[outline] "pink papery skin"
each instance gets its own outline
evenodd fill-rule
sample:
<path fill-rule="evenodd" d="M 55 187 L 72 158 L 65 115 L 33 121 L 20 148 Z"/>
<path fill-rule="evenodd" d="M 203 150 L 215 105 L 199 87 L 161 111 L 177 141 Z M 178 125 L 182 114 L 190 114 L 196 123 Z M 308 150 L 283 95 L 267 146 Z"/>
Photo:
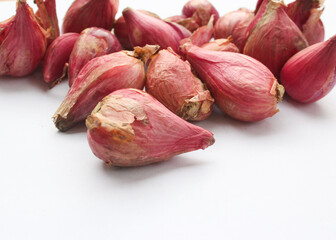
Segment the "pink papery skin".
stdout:
<path fill-rule="evenodd" d="M 179 41 L 184 38 L 179 29 L 178 31 L 168 23 L 162 20 L 146 14 L 138 10 L 136 10 L 129 8 L 123 9 L 123 15 L 125 19 L 128 29 L 129 34 L 129 38 L 133 46 L 144 46 L 147 44 L 155 44 L 159 45 L 163 49 L 170 47 L 175 51 L 177 51 L 179 46 Z"/>
<path fill-rule="evenodd" d="M 327 41 L 315 44 L 301 51 L 295 55 L 286 63 L 281 72 L 281 81 L 290 97 L 296 101 L 303 103 L 310 103 L 315 102 L 327 95 L 335 85 L 336 81 L 336 35 Z"/>
<path fill-rule="evenodd" d="M 198 27 L 202 26 L 207 25 L 212 15 L 214 15 L 214 24 L 219 18 L 219 14 L 217 10 L 215 8 L 209 1 L 205 0 L 189 0 L 184 6 L 182 10 L 183 15 L 187 17 L 187 18 L 191 18 L 196 21 L 196 22 L 199 26 Z"/>
<path fill-rule="evenodd" d="M 199 76 L 206 84 L 215 99 L 217 104 L 223 112 L 234 118 L 242 121 L 251 122 L 259 121 L 272 116 L 278 112 L 277 107 L 277 103 L 282 100 L 284 90 L 270 71 L 260 62 L 248 56 L 237 53 L 210 51 L 188 44 L 181 46 L 181 51 L 185 54 L 187 59 Z"/>
<path fill-rule="evenodd" d="M 251 14 L 244 20 L 243 20 L 233 29 L 232 34 L 232 41 L 239 49 L 241 53 L 243 53 L 246 43 L 251 33 L 256 26 L 256 25 L 262 17 L 263 17 L 266 10 L 268 3 L 272 0 L 265 0 L 260 3 L 261 4 L 256 14 L 257 15 Z"/>
<path fill-rule="evenodd" d="M 107 30 L 111 30 L 113 26 L 116 13 L 117 13 L 119 5 L 119 0 L 76 0 L 69 8 L 64 19 L 63 26 L 63 33 L 72 32 L 81 33 L 85 29 L 90 27 L 94 27 L 103 28 Z"/>
<path fill-rule="evenodd" d="M 179 36 L 179 38 L 183 39 L 186 38 L 190 37 L 192 34 L 188 29 L 181 25 L 177 23 L 174 22 L 164 21 L 172 27 Z"/>
<path fill-rule="evenodd" d="M 283 66 L 288 60 L 291 57 L 295 54 L 308 46 L 308 42 L 300 30 L 295 24 L 287 15 L 285 11 L 285 4 L 281 1 L 276 1 L 272 0 L 268 4 L 264 13 L 256 25 L 248 39 L 244 48 L 244 54 L 252 57 L 260 61 L 268 67 L 276 77 L 278 77 Z M 258 14 L 260 13 L 260 9 Z"/>
<path fill-rule="evenodd" d="M 192 44 L 197 46 L 201 46 L 209 42 L 212 38 L 214 31 L 214 18 L 212 15 L 211 17 L 208 24 L 199 28 L 195 31 L 193 32 L 191 36 L 187 38 L 180 41 L 180 45 L 182 45 L 187 42 L 191 42 Z"/>
<path fill-rule="evenodd" d="M 145 65 L 143 61 L 135 57 L 138 52 L 123 51 L 95 58 L 85 65 L 71 87 L 67 95 L 53 117 L 56 127 L 61 131 L 66 131 L 87 117 L 97 104 L 107 95 L 116 90 L 124 88 L 132 88 L 143 89 L 145 82 Z M 155 46 L 155 52 L 159 48 Z M 139 49 L 140 51 L 147 48 Z"/>
<path fill-rule="evenodd" d="M 261 6 L 265 0 L 258 0 L 257 5 L 256 3 L 256 8 L 254 12 L 256 14 L 259 10 Z M 266 0 L 268 1 L 270 0 Z"/>
<path fill-rule="evenodd" d="M 214 51 L 234 52 L 236 53 L 240 52 L 236 45 L 231 42 L 231 38 L 227 39 L 217 39 L 211 42 L 205 44 L 201 46 L 204 49 Z"/>
<path fill-rule="evenodd" d="M 322 22 L 320 18 L 324 10 L 323 6 L 324 0 L 297 0 L 294 2 L 289 4 L 286 11 L 288 15 L 295 23 L 301 30 L 308 41 L 310 45 L 320 42 L 324 41 L 325 33 L 324 27 Z"/>
<path fill-rule="evenodd" d="M 232 41 L 239 49 L 241 53 L 243 53 L 246 43 L 251 33 L 261 18 L 263 17 L 266 10 L 268 3 L 272 0 L 263 0 L 260 4 L 258 11 L 256 9 L 256 15 L 255 15 L 251 13 L 248 17 L 243 20 L 233 29 L 232 34 Z"/>
<path fill-rule="evenodd" d="M 307 40 L 310 45 L 312 45 L 316 43 L 323 42 L 325 38 L 325 29 L 322 21 L 320 18 L 320 17 L 322 13 L 320 10 L 314 9 L 313 9 L 310 17 L 308 20 L 304 26 L 303 24 L 303 33 Z"/>
<path fill-rule="evenodd" d="M 217 39 L 223 38 L 227 38 L 232 35 L 233 32 L 240 23 L 246 20 L 246 19 L 254 16 L 254 14 L 247 9 L 245 8 L 241 8 L 237 10 L 230 12 L 219 18 L 215 25 L 214 34 L 214 38 Z"/>
<path fill-rule="evenodd" d="M 251 25 L 252 27 L 253 22 L 255 22 L 257 18 L 257 16 L 252 15 L 254 14 L 249 14 L 244 20 L 240 21 L 232 31 L 232 41 L 239 49 L 241 53 L 242 53 L 247 40 L 252 30 Z"/>
<path fill-rule="evenodd" d="M 128 27 L 123 16 L 120 16 L 117 20 L 114 25 L 114 33 L 118 39 L 124 49 L 129 50 L 133 50 L 133 47 L 129 39 Z M 154 17 L 160 19 L 160 17 L 154 13 L 144 10 L 138 10 L 143 13 Z"/>
<path fill-rule="evenodd" d="M 39 65 L 45 53 L 47 45 L 46 34 L 42 27 L 40 27 L 35 18 L 33 11 L 28 5 L 25 0 L 21 0 L 17 2 L 16 15 L 9 20 L 0 24 L 0 76 L 4 75 L 18 77 L 26 76 L 32 73 Z"/>
<path fill-rule="evenodd" d="M 192 31 L 193 33 L 198 27 L 199 29 L 199 25 L 194 19 L 188 18 L 185 16 L 181 15 L 177 15 L 175 16 L 169 17 L 163 20 L 169 23 L 179 24 L 177 25 L 182 26 L 183 26 L 183 28 L 190 32 L 189 36 L 190 36 Z"/>
<path fill-rule="evenodd" d="M 38 11 L 36 13 L 37 19 L 39 23 L 45 30 L 49 32 L 49 35 L 47 39 L 49 45 L 58 37 L 60 36 L 60 32 L 56 10 L 56 0 L 35 0 L 36 3 L 38 7 Z"/>
<path fill-rule="evenodd" d="M 196 30 L 200 27 L 200 25 L 197 21 L 197 20 L 192 17 L 187 18 L 186 16 L 185 18 L 180 20 L 179 22 L 178 20 L 178 24 L 183 26 L 189 30 L 190 32 L 194 32 Z"/>
<path fill-rule="evenodd" d="M 186 16 L 180 15 L 174 15 L 176 16 L 169 17 L 163 20 L 165 20 L 165 21 L 178 23 L 182 20 L 186 19 Z"/>
<path fill-rule="evenodd" d="M 65 77 L 66 73 L 66 65 L 69 61 L 70 55 L 77 40 L 80 34 L 76 33 L 66 33 L 59 37 L 54 40 L 47 50 L 44 58 L 43 71 L 44 81 L 51 87 L 55 86 L 59 82 Z"/>
<path fill-rule="evenodd" d="M 203 120 L 209 117 L 212 112 L 214 100 L 209 92 L 204 85 L 191 71 L 190 64 L 184 61 L 174 52 L 168 48 L 168 50 L 161 50 L 160 52 L 153 56 L 148 67 L 146 77 L 146 91 L 149 93 L 164 105 L 170 110 L 185 120 L 191 120 L 196 121 Z"/>
<path fill-rule="evenodd" d="M 213 144 L 215 140 L 212 133 L 204 129 L 189 123 L 180 118 L 171 112 L 159 102 L 147 93 L 134 89 L 123 89 L 114 92 L 106 97 L 99 103 L 90 116 L 86 119 L 88 141 L 93 153 L 99 158 L 109 165 L 113 166 L 128 167 L 133 167 L 145 165 L 168 160 L 176 155 L 200 149 L 204 149 Z"/>
<path fill-rule="evenodd" d="M 70 56 L 68 73 L 69 79 L 69 86 L 71 86 L 81 70 L 85 65 L 87 63 L 94 58 L 101 56 L 106 55 L 110 53 L 121 51 L 122 49 L 121 45 L 118 40 L 111 32 L 101 28 L 91 27 L 93 28 L 88 28 L 83 31 L 76 42 L 72 52 Z"/>

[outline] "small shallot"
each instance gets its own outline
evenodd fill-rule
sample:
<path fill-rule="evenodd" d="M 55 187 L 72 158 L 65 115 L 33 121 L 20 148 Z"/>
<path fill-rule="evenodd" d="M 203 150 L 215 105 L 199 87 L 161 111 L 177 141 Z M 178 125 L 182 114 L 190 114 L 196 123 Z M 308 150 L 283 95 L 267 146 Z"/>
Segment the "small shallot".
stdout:
<path fill-rule="evenodd" d="M 107 30 L 111 30 L 114 23 L 114 19 L 118 9 L 119 4 L 119 0 L 75 0 L 68 10 L 64 18 L 63 27 L 63 33 L 72 32 L 81 33 L 85 29 L 90 27 L 94 27 L 103 28 Z"/>
<path fill-rule="evenodd" d="M 123 9 L 123 15 L 125 19 L 126 23 L 128 27 L 129 37 L 130 41 L 133 46 L 144 46 L 147 44 L 157 44 L 163 49 L 170 47 L 175 51 L 177 51 L 179 46 L 179 41 L 186 37 L 182 34 L 181 30 L 176 28 L 176 26 L 173 26 L 169 23 L 146 14 L 138 10 L 136 10 L 129 8 Z"/>
<path fill-rule="evenodd" d="M 65 77 L 67 68 L 67 63 L 69 62 L 69 58 L 75 44 L 79 36 L 79 33 L 67 33 L 60 36 L 54 40 L 48 48 L 44 58 L 43 71 L 44 81 L 49 84 L 50 87 L 52 87 L 59 82 Z"/>
<path fill-rule="evenodd" d="M 186 58 L 200 77 L 206 84 L 220 109 L 225 113 L 234 118 L 242 121 L 251 122 L 262 120 L 272 116 L 278 112 L 277 107 L 277 103 L 282 100 L 284 89 L 277 81 L 277 80 L 267 67 L 258 61 L 248 56 L 239 53 L 225 52 L 209 51 L 190 44 L 186 44 L 181 47 L 181 51 L 186 55 Z"/>
<path fill-rule="evenodd" d="M 28 5 L 25 0 L 18 0 L 17 3 L 16 15 L 5 22 L 0 23 L 0 76 L 5 75 L 17 77 L 27 76 L 37 68 L 41 61 L 45 53 L 47 45 L 47 33 L 38 23 L 32 10 Z"/>
<path fill-rule="evenodd" d="M 132 50 L 133 48 L 133 47 L 129 39 L 128 27 L 123 16 L 120 16 L 116 21 L 114 25 L 114 33 L 118 39 L 123 48 L 127 50 Z M 142 10 L 138 10 L 144 13 L 157 18 L 160 19 L 160 17 L 154 13 L 148 11 Z"/>
<path fill-rule="evenodd" d="M 304 103 L 310 103 L 315 102 L 327 95 L 335 85 L 336 81 L 336 35 L 327 41 L 315 44 L 301 51 L 295 55 L 286 63 L 281 72 L 281 81 L 290 97 L 299 102 Z"/>
<path fill-rule="evenodd" d="M 107 164 L 111 166 L 128 167 L 140 166 L 168 160 L 176 155 L 200 149 L 204 149 L 212 145 L 215 141 L 211 132 L 187 122 L 175 115 L 150 95 L 142 91 L 134 89 L 123 89 L 114 92 L 103 99 L 95 108 L 86 121 L 88 141 L 93 153 Z"/>

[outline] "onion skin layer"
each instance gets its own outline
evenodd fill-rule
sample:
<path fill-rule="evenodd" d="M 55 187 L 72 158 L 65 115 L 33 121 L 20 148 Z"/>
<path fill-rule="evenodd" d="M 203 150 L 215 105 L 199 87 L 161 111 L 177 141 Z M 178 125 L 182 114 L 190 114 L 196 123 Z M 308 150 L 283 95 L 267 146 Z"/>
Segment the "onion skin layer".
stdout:
<path fill-rule="evenodd" d="M 37 19 L 41 27 L 42 26 L 48 33 L 49 31 L 49 36 L 47 37 L 48 45 L 50 45 L 54 40 L 60 36 L 60 31 L 59 27 L 57 14 L 56 9 L 56 0 L 35 0 L 36 3 L 38 7 L 38 11 L 36 13 Z"/>
<path fill-rule="evenodd" d="M 225 51 L 239 53 L 239 50 L 236 45 L 232 43 L 230 38 L 228 39 L 217 39 L 211 42 L 205 44 L 201 46 L 203 49 L 215 51 Z"/>
<path fill-rule="evenodd" d="M 208 118 L 212 112 L 214 101 L 210 93 L 202 82 L 192 73 L 190 64 L 184 61 L 174 52 L 170 49 L 166 50 L 162 50 L 152 57 L 147 70 L 146 79 L 146 91 L 154 97 L 174 113 L 185 120 L 198 121 Z"/>

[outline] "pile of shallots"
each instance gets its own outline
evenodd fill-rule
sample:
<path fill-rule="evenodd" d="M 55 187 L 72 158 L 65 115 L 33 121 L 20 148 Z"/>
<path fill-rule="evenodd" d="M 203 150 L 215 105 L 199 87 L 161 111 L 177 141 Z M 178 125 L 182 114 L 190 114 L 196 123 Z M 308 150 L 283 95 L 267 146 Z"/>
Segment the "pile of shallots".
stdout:
<path fill-rule="evenodd" d="M 68 10 L 63 23 L 63 36 L 59 30 L 55 0 L 35 0 L 38 10 L 35 14 L 24 0 L 17 0 L 16 15 L 0 24 L 0 75 L 19 77 L 30 75 L 42 62 L 44 81 L 52 88 L 67 76 L 69 80 L 70 90 L 53 117 L 56 127 L 61 131 L 66 131 L 80 122 L 86 121 L 88 140 L 94 155 L 113 166 L 139 166 L 167 160 L 178 154 L 206 148 L 214 143 L 213 134 L 186 121 L 203 121 L 211 115 L 215 103 L 227 115 L 238 120 L 248 122 L 259 121 L 272 116 L 278 112 L 277 106 L 286 91 L 289 97 L 301 103 L 312 103 L 327 95 L 336 83 L 336 35 L 324 42 L 324 27 L 320 17 L 323 11 L 324 0 L 297 0 L 286 6 L 282 0 L 259 0 L 254 11 L 242 8 L 220 17 L 214 6 L 206 0 L 191 0 L 185 4 L 182 14 L 163 19 L 154 13 L 145 10 L 123 9 L 121 18 L 114 20 L 119 6 L 119 0 L 76 0 Z"/>

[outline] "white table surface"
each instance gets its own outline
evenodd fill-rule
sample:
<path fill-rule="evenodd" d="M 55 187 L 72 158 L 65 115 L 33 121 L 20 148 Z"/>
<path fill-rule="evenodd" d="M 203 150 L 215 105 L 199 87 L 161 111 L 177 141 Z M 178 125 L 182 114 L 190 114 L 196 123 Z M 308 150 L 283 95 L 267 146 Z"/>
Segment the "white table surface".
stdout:
<path fill-rule="evenodd" d="M 66 82 L 49 91 L 41 78 L 40 72 L 22 79 L 0 78 L 0 127 L 0 240 L 77 239 L 144 239 L 183 240 L 187 239 L 266 240 L 336 240 L 336 234 L 336 89 L 321 101 L 308 105 L 301 105 L 287 100 L 279 105 L 280 113 L 273 117 L 258 123 L 248 124 L 233 120 L 217 112 L 208 120 L 197 124 L 215 133 L 216 144 L 208 149 L 178 156 L 167 162 L 139 168 L 126 169 L 108 168 L 92 154 L 86 139 L 85 125 L 81 125 L 66 133 L 59 133 L 54 126 L 51 117 L 66 94 L 68 87 Z M 118 16 L 125 6 L 150 10 L 164 17 L 179 14 L 185 1 L 176 0 L 164 1 L 141 1 L 121 0 Z M 239 0 L 231 1 L 211 0 L 221 14 L 244 6 L 254 9 L 255 1 Z M 327 38 L 336 33 L 335 1 L 327 0 L 324 16 Z M 15 2 L 4 2 L 0 1 L 0 19 L 5 20 L 15 12 Z M 71 2 L 57 0 L 60 22 Z"/>

